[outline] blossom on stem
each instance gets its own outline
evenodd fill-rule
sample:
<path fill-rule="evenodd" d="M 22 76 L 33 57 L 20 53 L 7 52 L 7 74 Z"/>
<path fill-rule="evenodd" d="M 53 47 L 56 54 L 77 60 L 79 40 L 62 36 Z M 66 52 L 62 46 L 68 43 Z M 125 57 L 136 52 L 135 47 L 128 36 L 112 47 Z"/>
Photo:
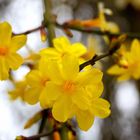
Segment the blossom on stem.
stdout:
<path fill-rule="evenodd" d="M 32 104 L 36 104 L 39 100 L 39 98 L 41 94 L 46 86 L 47 82 L 50 80 L 48 72 L 48 65 L 49 65 L 47 61 L 43 59 L 42 58 L 39 62 L 39 64 L 38 69 L 34 70 L 32 70 L 28 73 L 26 77 L 26 81 L 28 86 L 28 88 L 24 94 L 24 99 L 27 103 Z"/>
<path fill-rule="evenodd" d="M 22 58 L 17 52 L 21 47 L 25 45 L 27 39 L 25 35 L 12 36 L 12 29 L 9 23 L 5 22 L 1 23 L 0 24 L 0 80 L 4 80 L 8 79 L 9 75 L 9 71 L 10 69 L 15 70 L 23 63 L 23 59 Z"/>
<path fill-rule="evenodd" d="M 77 43 L 71 44 L 67 38 L 63 36 L 61 37 L 55 38 L 53 41 L 53 43 L 54 47 L 52 48 L 53 47 L 46 48 L 41 51 L 41 56 L 46 57 L 44 58 L 49 59 L 61 61 L 61 59 L 62 59 L 64 55 L 69 54 L 73 55 L 77 57 L 79 57 L 83 55 L 83 53 L 84 55 L 86 51 L 86 47 L 80 43 Z"/>
<path fill-rule="evenodd" d="M 44 108 L 48 108 L 48 105 L 45 103 L 52 103 L 52 114 L 55 119 L 60 122 L 64 122 L 73 117 L 74 116 L 76 116 L 79 126 L 82 130 L 88 130 L 91 126 L 92 125 L 94 120 L 94 116 L 105 117 L 109 115 L 110 113 L 109 107 L 109 103 L 103 99 L 100 99 L 101 94 L 103 89 L 102 81 L 102 73 L 100 70 L 93 68 L 87 71 L 83 71 L 79 72 L 79 65 L 78 58 L 75 57 L 71 55 L 65 55 L 62 60 L 61 66 L 57 61 L 52 61 L 48 69 L 48 73 L 50 77 L 50 81 L 47 83 L 45 88 L 41 94 L 40 97 L 40 102 L 42 107 Z M 85 121 L 85 119 L 88 117 L 88 121 Z"/>
<path fill-rule="evenodd" d="M 127 80 L 131 78 L 135 79 L 137 79 L 135 80 L 140 79 L 140 44 L 138 40 L 136 39 L 134 39 L 130 47 L 131 47 L 129 51 L 124 49 L 123 50 L 122 57 L 120 57 L 119 62 L 119 64 L 114 64 L 116 65 L 110 66 L 112 67 L 108 69 L 108 74 L 117 76 L 117 80 L 120 81 Z"/>
<path fill-rule="evenodd" d="M 24 100 L 24 93 L 25 93 L 27 89 L 27 85 L 26 81 L 18 81 L 20 82 L 16 82 L 14 83 L 15 87 L 13 90 L 9 91 L 9 95 L 11 100 L 14 100 L 20 97 L 23 102 Z"/>

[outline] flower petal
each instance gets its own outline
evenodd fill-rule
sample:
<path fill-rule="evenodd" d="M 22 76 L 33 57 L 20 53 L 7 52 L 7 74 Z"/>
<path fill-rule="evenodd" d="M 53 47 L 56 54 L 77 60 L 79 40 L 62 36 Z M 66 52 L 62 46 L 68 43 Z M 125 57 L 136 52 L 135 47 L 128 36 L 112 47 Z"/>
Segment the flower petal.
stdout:
<path fill-rule="evenodd" d="M 88 111 L 77 111 L 76 116 L 77 122 L 78 120 L 78 125 L 80 128 L 81 129 L 85 131 L 86 131 L 93 125 L 94 121 L 94 115 L 93 115 Z"/>
<path fill-rule="evenodd" d="M 45 89 L 43 90 L 42 94 L 46 94 L 46 95 L 48 99 L 48 100 L 53 101 L 51 100 L 55 100 L 61 95 L 62 95 L 61 91 L 60 86 L 55 85 L 53 82 L 48 82 L 46 85 Z"/>
<path fill-rule="evenodd" d="M 110 106 L 109 102 L 103 99 L 99 98 L 100 99 L 93 100 L 92 109 L 92 113 L 96 116 L 101 117 L 99 118 L 104 118 L 110 115 L 110 111 L 111 112 L 109 108 Z"/>
<path fill-rule="evenodd" d="M 47 59 L 54 59 L 55 60 L 60 59 L 60 54 L 53 48 L 49 48 L 51 47 L 43 49 L 40 51 L 40 54 Z"/>
<path fill-rule="evenodd" d="M 0 80 L 4 80 L 8 79 L 9 75 L 9 67 L 4 57 L 3 59 L 1 56 L 0 61 Z"/>
<path fill-rule="evenodd" d="M 73 92 L 72 99 L 73 103 L 77 105 L 76 106 L 82 110 L 85 110 L 89 108 L 90 104 L 90 100 L 88 95 L 85 94 L 87 94 L 86 91 L 82 88 L 80 88 L 76 90 L 74 94 Z"/>
<path fill-rule="evenodd" d="M 123 81 L 130 79 L 131 78 L 131 74 L 130 76 L 129 72 L 125 71 L 127 72 L 123 74 L 118 77 L 117 76 L 117 81 L 120 81 L 118 82 Z"/>
<path fill-rule="evenodd" d="M 62 37 L 55 38 L 53 41 L 54 47 L 55 47 L 57 51 L 61 52 L 65 52 L 71 44 L 70 43 L 68 39 L 66 37 L 62 36 Z"/>
<path fill-rule="evenodd" d="M 2 22 L 4 23 L 0 23 L 0 44 L 7 45 L 8 45 L 11 40 L 12 30 L 11 25 L 7 22 Z"/>
<path fill-rule="evenodd" d="M 39 97 L 40 95 L 41 89 L 37 88 L 31 88 L 27 90 L 24 95 L 24 101 L 25 101 L 30 104 L 32 105 L 37 103 L 39 101 Z"/>
<path fill-rule="evenodd" d="M 41 75 L 39 71 L 37 70 L 33 70 L 29 72 L 26 77 L 27 82 L 29 85 L 34 87 L 35 86 L 40 86 L 41 82 L 40 84 L 41 76 Z"/>
<path fill-rule="evenodd" d="M 44 89 L 41 94 L 39 98 L 40 104 L 42 108 L 47 109 L 47 108 L 51 108 L 53 104 L 53 101 L 50 101 L 48 98 L 47 94 L 46 89 Z"/>
<path fill-rule="evenodd" d="M 134 40 L 132 43 L 131 47 L 131 51 L 130 51 L 135 59 L 138 58 L 136 59 L 140 59 L 140 45 L 139 40 L 135 39 Z"/>
<path fill-rule="evenodd" d="M 71 52 L 77 56 L 78 57 L 79 57 L 85 54 L 87 51 L 86 47 L 80 43 L 75 43 L 71 45 L 70 48 Z"/>
<path fill-rule="evenodd" d="M 115 65 L 111 67 L 110 67 L 107 72 L 108 74 L 113 75 L 119 75 L 123 73 L 125 73 L 125 69 L 118 66 L 119 65 Z"/>
<path fill-rule="evenodd" d="M 78 76 L 77 81 L 79 81 L 80 84 L 84 86 L 89 85 L 93 85 L 93 84 L 101 82 L 103 74 L 101 71 L 95 68 L 93 68 L 87 71 L 80 72 Z"/>
<path fill-rule="evenodd" d="M 19 68 L 19 65 L 20 67 L 23 62 L 23 59 L 20 55 L 16 53 L 13 53 L 8 56 L 7 61 L 10 67 L 11 68 L 15 70 L 18 68 Z"/>
<path fill-rule="evenodd" d="M 62 96 L 54 103 L 52 111 L 53 116 L 56 120 L 60 122 L 64 122 L 68 119 L 70 118 L 72 110 L 72 103 L 69 97 L 70 96 Z"/>
<path fill-rule="evenodd" d="M 100 97 L 103 91 L 103 87 L 104 89 L 103 84 L 101 81 L 100 83 L 91 85 L 86 87 L 86 89 L 89 94 L 90 98 L 95 98 L 93 99 Z"/>
<path fill-rule="evenodd" d="M 41 58 L 39 62 L 39 70 L 45 77 L 48 76 L 48 67 L 51 62 L 52 61 L 47 60 L 43 58 Z"/>
<path fill-rule="evenodd" d="M 23 46 L 24 46 L 27 40 L 27 37 L 24 35 L 20 35 L 12 37 L 11 41 L 10 46 L 11 51 L 14 52 L 18 50 Z"/>
<path fill-rule="evenodd" d="M 75 57 L 71 55 L 65 55 L 62 60 L 63 71 L 63 75 L 66 80 L 72 80 L 76 78 L 79 72 L 79 65 L 78 58 Z"/>
<path fill-rule="evenodd" d="M 62 72 L 60 66 L 60 64 L 59 63 L 55 61 L 51 61 L 51 62 L 48 67 L 48 72 L 50 79 L 51 80 L 55 83 L 58 84 L 62 84 L 64 80 L 63 81 Z"/>

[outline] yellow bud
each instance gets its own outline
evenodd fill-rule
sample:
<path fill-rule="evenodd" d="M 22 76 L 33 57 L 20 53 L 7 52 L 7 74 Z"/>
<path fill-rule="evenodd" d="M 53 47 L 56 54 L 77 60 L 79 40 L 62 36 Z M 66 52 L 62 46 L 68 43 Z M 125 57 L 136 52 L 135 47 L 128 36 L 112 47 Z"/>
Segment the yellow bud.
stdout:
<path fill-rule="evenodd" d="M 53 140 L 61 140 L 60 135 L 58 131 L 55 131 L 53 134 Z"/>
<path fill-rule="evenodd" d="M 41 41 L 44 42 L 47 40 L 47 34 L 45 30 L 45 28 L 42 28 L 40 29 Z"/>
<path fill-rule="evenodd" d="M 120 59 L 119 61 L 119 65 L 124 68 L 128 68 L 128 61 L 127 60 L 123 58 L 124 59 Z"/>
<path fill-rule="evenodd" d="M 24 129 L 28 129 L 29 128 L 38 121 L 42 118 L 42 112 L 39 112 L 37 113 L 31 118 L 27 121 L 24 127 Z"/>
<path fill-rule="evenodd" d="M 69 130 L 68 135 L 69 140 L 75 140 L 75 137 L 71 131 L 70 132 Z"/>
<path fill-rule="evenodd" d="M 23 136 L 17 136 L 15 140 L 25 140 L 25 137 Z"/>

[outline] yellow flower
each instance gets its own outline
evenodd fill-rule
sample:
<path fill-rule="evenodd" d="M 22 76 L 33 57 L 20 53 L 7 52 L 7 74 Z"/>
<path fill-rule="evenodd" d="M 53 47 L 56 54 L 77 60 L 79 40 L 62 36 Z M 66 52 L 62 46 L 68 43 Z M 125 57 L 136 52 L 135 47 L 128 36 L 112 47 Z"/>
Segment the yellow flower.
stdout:
<path fill-rule="evenodd" d="M 94 116 L 104 117 L 108 115 L 109 115 L 110 111 L 109 110 L 109 105 L 104 104 L 104 100 L 99 98 L 101 94 L 103 89 L 102 81 L 102 73 L 100 70 L 93 68 L 87 71 L 85 71 L 79 72 L 79 65 L 78 58 L 75 57 L 71 55 L 65 55 L 62 60 L 62 64 L 61 65 L 54 61 L 51 62 L 48 69 L 48 73 L 50 77 L 50 81 L 47 83 L 45 88 L 41 94 L 40 97 L 40 102 L 42 107 L 44 108 L 48 108 L 47 102 L 52 103 L 52 114 L 53 116 L 57 121 L 64 122 L 68 119 L 74 116 L 77 118 L 79 125 L 82 130 L 86 130 L 90 128 L 93 122 L 94 118 Z"/>
<path fill-rule="evenodd" d="M 86 51 L 85 45 L 84 47 L 81 43 L 77 43 L 71 44 L 67 38 L 63 36 L 61 37 L 55 38 L 53 41 L 54 48 L 48 47 L 50 48 L 46 48 L 41 51 L 41 56 L 45 56 L 45 58 L 50 59 L 61 61 L 61 59 L 62 59 L 64 55 L 68 54 L 75 55 L 77 57 L 79 57 L 83 55 Z"/>
<path fill-rule="evenodd" d="M 101 1 L 99 4 L 99 12 L 100 26 L 101 30 L 106 31 L 108 31 L 114 33 L 118 33 L 119 32 L 119 28 L 117 24 L 113 22 L 107 21 L 105 17 L 105 14 L 110 15 L 112 15 L 113 14 L 111 10 L 109 9 L 104 8 L 104 5 Z"/>
<path fill-rule="evenodd" d="M 11 69 L 15 70 L 23 63 L 23 59 L 22 58 L 17 52 L 21 47 L 25 45 L 26 41 L 26 36 L 24 35 L 12 36 L 12 30 L 10 24 L 6 22 L 2 22 L 4 23 L 0 23 L 0 80 L 6 80 L 9 76 L 9 70 Z"/>
<path fill-rule="evenodd" d="M 50 80 L 47 69 L 48 69 L 48 62 L 43 59 L 42 58 L 39 62 L 39 64 L 38 69 L 34 70 L 32 70 L 28 73 L 26 77 L 26 81 L 28 85 L 28 89 L 25 93 L 24 95 L 24 99 L 27 103 L 32 104 L 36 104 L 39 100 L 39 98 L 44 89 L 44 88 L 49 80 Z"/>
<path fill-rule="evenodd" d="M 97 52 L 97 54 L 101 52 L 101 48 L 99 47 L 100 45 L 97 39 L 92 36 L 89 36 L 87 39 L 87 52 L 83 55 L 82 55 L 80 60 L 80 64 L 84 63 L 84 62 L 89 60 L 93 58 L 96 54 Z M 101 63 L 100 62 L 96 62 L 94 66 L 95 68 L 99 68 L 102 69 Z M 89 65 L 84 68 L 86 69 L 90 69 L 91 67 L 91 65 Z"/>
<path fill-rule="evenodd" d="M 20 97 L 24 102 L 24 93 L 25 93 L 27 88 L 27 84 L 26 81 L 19 81 L 21 82 L 16 82 L 15 84 L 15 88 L 13 90 L 9 91 L 9 95 L 12 100 L 14 100 Z"/>
<path fill-rule="evenodd" d="M 108 71 L 109 74 L 118 76 L 118 81 L 127 80 L 131 78 L 138 79 L 140 78 L 140 44 L 138 40 L 136 39 L 132 42 L 130 50 L 125 52 L 125 54 L 123 51 L 123 56 L 121 57 L 119 62 L 121 62 L 118 65 L 116 64 L 111 67 Z"/>

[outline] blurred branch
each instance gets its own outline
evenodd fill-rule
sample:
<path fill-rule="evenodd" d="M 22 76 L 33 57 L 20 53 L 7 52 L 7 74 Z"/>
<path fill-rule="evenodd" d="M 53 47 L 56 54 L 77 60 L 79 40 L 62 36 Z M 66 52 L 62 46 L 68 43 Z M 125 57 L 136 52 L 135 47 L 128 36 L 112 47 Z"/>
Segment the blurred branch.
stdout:
<path fill-rule="evenodd" d="M 43 28 L 45 28 L 45 26 L 43 25 L 40 26 L 30 30 L 24 31 L 26 32 L 18 33 L 13 33 L 13 35 L 23 35 L 21 34 L 27 35 L 34 32 L 38 31 Z"/>
<path fill-rule="evenodd" d="M 52 22 L 52 17 L 53 19 L 51 11 L 52 5 L 51 4 L 51 0 L 44 0 L 44 5 L 45 9 L 44 16 L 44 24 L 45 22 L 47 26 L 45 27 L 47 27 L 48 31 L 49 46 L 52 46 L 53 48 L 53 42 L 52 41 L 55 36 L 54 26 Z M 39 133 L 41 133 L 44 129 L 46 125 L 46 122 L 48 111 L 49 110 L 45 111 L 44 109 L 44 111 L 41 122 L 39 129 Z M 38 27 L 38 29 L 44 28 L 45 26 L 41 25 L 43 26 Z M 34 29 L 33 31 L 35 31 Z"/>
<path fill-rule="evenodd" d="M 16 140 L 38 140 L 39 138 L 51 135 L 52 133 L 59 130 L 60 129 L 54 129 L 49 132 L 47 133 L 42 133 L 28 137 L 22 136 L 17 136 Z"/>
<path fill-rule="evenodd" d="M 49 36 L 47 37 L 51 38 L 54 37 L 54 25 L 55 25 L 57 25 L 55 26 L 64 30 L 65 29 L 69 29 L 81 32 L 100 35 L 107 35 L 107 36 L 112 38 L 113 37 L 119 37 L 121 35 L 126 34 L 128 38 L 140 38 L 140 33 L 122 32 L 124 33 L 120 32 L 121 33 L 112 33 L 108 31 L 102 31 L 98 29 L 94 28 L 81 27 L 68 25 L 64 23 L 65 24 L 60 24 L 56 23 L 54 24 L 54 22 L 53 21 L 49 22 L 48 21 L 45 15 L 45 19 L 44 24 L 40 26 L 30 30 L 20 33 L 12 33 L 15 35 L 19 35 L 24 34 L 26 35 L 37 31 L 41 29 L 42 28 L 46 28 L 44 27 L 48 28 L 48 32 Z M 53 20 L 55 18 L 53 17 L 51 18 L 49 18 Z M 49 40 L 51 40 L 50 38 Z"/>
<path fill-rule="evenodd" d="M 96 34 L 99 35 L 107 35 L 107 36 L 112 38 L 113 37 L 118 37 L 124 34 L 126 34 L 128 38 L 140 38 L 140 33 L 133 33 L 129 32 L 119 33 L 112 33 L 108 31 L 102 31 L 98 29 L 94 28 L 89 27 L 91 28 L 89 28 L 85 27 L 87 28 L 83 27 L 74 26 L 72 25 L 73 26 L 63 23 L 65 24 L 60 24 L 56 23 L 56 26 L 59 28 L 65 29 L 63 28 L 68 29 L 66 28 L 81 32 L 90 33 Z"/>
<path fill-rule="evenodd" d="M 54 16 L 52 14 L 52 5 L 51 0 L 44 0 L 45 9 L 44 18 L 44 22 L 43 20 L 44 24 L 43 22 L 44 26 L 48 29 L 48 36 L 49 46 L 52 46 L 53 48 L 53 42 L 52 41 L 54 37 L 55 39 L 55 32 L 54 28 L 55 28 L 53 20 L 54 20 Z"/>
<path fill-rule="evenodd" d="M 85 67 L 89 65 L 94 65 L 96 61 L 97 61 L 106 57 L 109 56 L 113 55 L 120 47 L 121 43 L 125 40 L 127 36 L 125 35 L 121 35 L 118 39 L 111 43 L 110 49 L 107 53 L 100 55 L 94 55 L 93 58 L 85 62 L 80 65 L 80 70 L 81 70 Z"/>

